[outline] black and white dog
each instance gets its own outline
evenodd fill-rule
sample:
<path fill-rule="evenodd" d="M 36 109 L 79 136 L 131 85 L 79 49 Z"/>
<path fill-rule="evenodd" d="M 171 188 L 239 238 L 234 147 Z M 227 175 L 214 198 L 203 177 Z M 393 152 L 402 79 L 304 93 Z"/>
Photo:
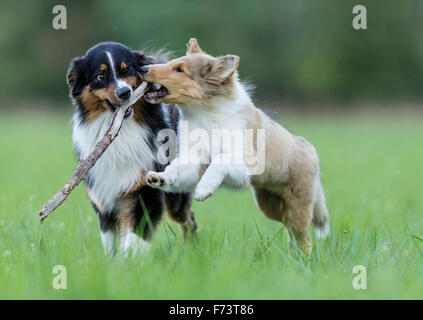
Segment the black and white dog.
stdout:
<path fill-rule="evenodd" d="M 158 150 L 161 144 L 157 140 L 157 133 L 163 129 L 172 129 L 176 131 L 180 113 L 175 105 L 151 105 L 142 98 L 134 104 L 131 111 L 127 113 L 118 136 L 89 172 L 85 182 L 90 200 L 98 216 L 102 242 L 106 253 L 114 255 L 116 251 L 117 233 L 119 233 L 120 250 L 126 254 L 130 251 L 137 252 L 144 252 L 150 247 L 149 240 L 155 227 L 160 220 L 165 206 L 171 218 L 179 223 L 185 238 L 186 233 L 196 233 L 196 224 L 191 207 L 191 194 L 174 194 L 151 188 L 144 183 L 144 174 L 150 170 L 163 171 L 165 166 L 158 159 Z M 86 158 L 110 125 L 116 105 L 126 102 L 130 97 L 133 91 L 142 81 L 138 72 L 142 66 L 158 62 L 164 62 L 162 58 L 149 56 L 142 52 L 134 51 L 121 44 L 109 42 L 98 44 L 87 51 L 86 56 L 75 58 L 71 61 L 67 76 L 71 97 L 76 107 L 73 119 L 73 141 L 75 150 L 79 158 Z"/>

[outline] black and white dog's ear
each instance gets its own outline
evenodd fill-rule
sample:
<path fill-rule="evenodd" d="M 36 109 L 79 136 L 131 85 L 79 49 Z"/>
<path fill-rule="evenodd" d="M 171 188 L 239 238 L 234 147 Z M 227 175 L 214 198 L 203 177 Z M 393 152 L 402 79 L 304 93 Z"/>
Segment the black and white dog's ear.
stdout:
<path fill-rule="evenodd" d="M 73 96 L 77 96 L 82 92 L 83 84 L 84 70 L 83 65 L 84 61 L 84 57 L 78 57 L 71 60 L 69 68 L 67 74 L 67 82 L 70 88 L 72 97 Z"/>
<path fill-rule="evenodd" d="M 135 60 L 137 70 L 143 66 L 156 63 L 156 59 L 152 56 L 146 55 L 145 53 L 138 51 L 133 51 L 133 53 Z"/>

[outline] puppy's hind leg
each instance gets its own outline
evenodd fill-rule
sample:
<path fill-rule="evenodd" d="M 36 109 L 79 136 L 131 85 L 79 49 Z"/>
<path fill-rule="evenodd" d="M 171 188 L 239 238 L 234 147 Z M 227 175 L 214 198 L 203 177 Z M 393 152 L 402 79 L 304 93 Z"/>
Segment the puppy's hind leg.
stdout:
<path fill-rule="evenodd" d="M 289 233 L 296 242 L 299 248 L 305 251 L 307 255 L 311 255 L 312 247 L 310 233 L 310 227 L 313 216 L 314 201 L 312 193 L 305 190 L 300 190 L 297 186 L 286 185 L 283 190 L 283 197 L 285 206 L 284 213 L 283 222 L 287 228 Z"/>
<path fill-rule="evenodd" d="M 282 223 L 283 213 L 283 202 L 282 198 L 278 195 L 274 193 L 261 188 L 253 187 L 254 195 L 257 205 L 261 211 L 265 214 L 267 218 Z"/>
<path fill-rule="evenodd" d="M 300 248 L 305 250 L 308 255 L 311 253 L 311 244 L 309 231 L 312 215 L 312 202 L 306 203 L 305 204 L 291 195 L 282 197 L 281 195 L 259 188 L 254 188 L 255 199 L 258 206 L 265 215 L 270 219 L 283 223 L 287 229 L 290 236 L 297 244 Z"/>

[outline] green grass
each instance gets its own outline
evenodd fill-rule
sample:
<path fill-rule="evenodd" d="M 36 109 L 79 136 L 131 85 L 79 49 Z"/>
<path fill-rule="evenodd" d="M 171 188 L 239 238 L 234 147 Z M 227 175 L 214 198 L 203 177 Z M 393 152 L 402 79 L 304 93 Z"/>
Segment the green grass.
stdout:
<path fill-rule="evenodd" d="M 349 116 L 308 118 L 293 115 L 283 119 L 284 124 L 295 133 L 303 135 L 315 145 L 321 157 L 322 177 L 331 216 L 331 233 L 328 239 L 319 241 L 308 259 L 288 249 L 287 235 L 281 225 L 266 219 L 255 206 L 250 191 L 238 192 L 219 190 L 215 196 L 203 203 L 195 203 L 194 207 L 200 227 L 198 243 L 184 243 L 176 225 L 165 218 L 154 238 L 152 251 L 144 258 L 108 261 L 103 253 L 95 214 L 91 208 L 83 186 L 78 187 L 68 200 L 41 225 L 36 214 L 43 204 L 70 176 L 75 165 L 71 142 L 70 116 L 21 112 L 19 116 L 12 114 L 1 114 L 0 122 L 0 298 L 75 299 L 101 298 L 150 299 L 231 299 L 279 299 L 302 298 L 366 299 L 423 298 L 423 203 L 422 188 L 423 132 L 422 119 L 417 117 L 387 118 Z M 354 265 L 367 266 L 367 290 L 354 290 L 352 286 Z M 54 290 L 52 267 L 60 264 L 67 268 L 67 290 Z"/>

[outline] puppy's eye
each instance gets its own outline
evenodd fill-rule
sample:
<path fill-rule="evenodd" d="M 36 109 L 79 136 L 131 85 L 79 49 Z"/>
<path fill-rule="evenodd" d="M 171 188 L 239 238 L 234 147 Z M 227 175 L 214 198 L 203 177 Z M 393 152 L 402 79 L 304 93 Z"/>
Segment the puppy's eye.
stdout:
<path fill-rule="evenodd" d="M 102 74 L 100 74 L 96 77 L 96 81 L 101 82 L 103 81 L 105 77 L 104 74 L 100 73 Z"/>
<path fill-rule="evenodd" d="M 127 68 L 124 68 L 120 70 L 122 74 L 123 73 L 124 74 L 128 72 L 129 71 L 129 67 L 125 67 Z"/>
<path fill-rule="evenodd" d="M 183 73 L 185 71 L 180 67 L 176 67 L 174 70 L 177 72 L 179 72 Z"/>

